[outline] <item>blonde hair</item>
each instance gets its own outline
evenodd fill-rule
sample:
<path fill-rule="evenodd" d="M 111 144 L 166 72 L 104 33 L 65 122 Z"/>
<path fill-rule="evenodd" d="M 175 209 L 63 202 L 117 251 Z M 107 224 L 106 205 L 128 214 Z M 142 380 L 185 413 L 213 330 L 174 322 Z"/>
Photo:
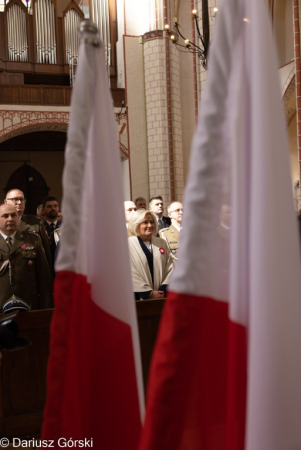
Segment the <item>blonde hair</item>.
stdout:
<path fill-rule="evenodd" d="M 148 213 L 152 218 L 154 222 L 154 226 L 153 235 L 156 235 L 158 231 L 158 225 L 156 216 L 150 211 L 144 209 L 140 209 L 133 213 L 132 214 L 128 224 L 128 230 L 133 234 L 137 236 L 138 234 L 138 229 L 140 225 L 143 221 L 145 217 Z"/>

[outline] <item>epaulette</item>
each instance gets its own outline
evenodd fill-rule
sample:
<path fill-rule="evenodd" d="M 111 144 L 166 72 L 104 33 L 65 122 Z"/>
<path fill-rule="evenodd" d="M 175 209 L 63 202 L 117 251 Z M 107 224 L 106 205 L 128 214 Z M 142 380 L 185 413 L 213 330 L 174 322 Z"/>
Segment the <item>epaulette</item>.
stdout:
<path fill-rule="evenodd" d="M 39 221 L 42 219 L 40 219 L 35 215 L 30 214 L 26 214 L 25 217 L 32 218 Z"/>
<path fill-rule="evenodd" d="M 22 220 L 22 217 L 21 220 L 22 221 L 25 223 L 33 225 L 34 224 L 41 224 L 42 220 L 33 215 L 23 215 L 23 216 L 25 220 Z"/>
<path fill-rule="evenodd" d="M 30 230 L 26 229 L 28 230 L 23 230 L 22 233 L 25 234 L 29 234 L 37 236 L 39 236 L 39 233 L 35 231 Z"/>
<path fill-rule="evenodd" d="M 170 229 L 170 226 L 166 227 L 160 230 L 159 233 Z"/>

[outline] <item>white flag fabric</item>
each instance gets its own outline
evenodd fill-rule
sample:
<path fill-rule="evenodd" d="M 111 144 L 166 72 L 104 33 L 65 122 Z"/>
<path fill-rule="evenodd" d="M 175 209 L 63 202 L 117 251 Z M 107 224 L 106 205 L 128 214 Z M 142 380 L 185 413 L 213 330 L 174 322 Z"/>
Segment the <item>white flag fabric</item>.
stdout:
<path fill-rule="evenodd" d="M 52 439 L 59 448 L 58 441 L 60 437 L 68 439 L 93 439 L 93 447 L 100 449 L 123 449 L 132 450 L 137 448 L 143 415 L 143 388 L 136 315 L 131 278 L 123 203 L 122 172 L 112 100 L 109 92 L 103 45 L 91 44 L 97 39 L 87 31 L 81 43 L 79 61 L 73 93 L 63 183 L 64 196 L 62 209 L 64 220 L 61 234 L 60 249 L 56 266 L 55 295 L 55 308 L 51 331 L 51 347 L 47 383 L 47 397 L 42 435 L 44 439 Z"/>
<path fill-rule="evenodd" d="M 301 445 L 301 278 L 300 247 L 297 230 L 297 221 L 293 206 L 287 137 L 277 69 L 277 59 L 265 2 L 261 0 L 226 0 L 219 10 L 209 57 L 209 69 L 206 88 L 201 101 L 198 126 L 193 142 L 188 181 L 184 198 L 184 216 L 178 262 L 174 272 L 154 354 L 148 389 L 146 419 L 140 446 L 141 450 L 263 450 L 298 449 Z"/>

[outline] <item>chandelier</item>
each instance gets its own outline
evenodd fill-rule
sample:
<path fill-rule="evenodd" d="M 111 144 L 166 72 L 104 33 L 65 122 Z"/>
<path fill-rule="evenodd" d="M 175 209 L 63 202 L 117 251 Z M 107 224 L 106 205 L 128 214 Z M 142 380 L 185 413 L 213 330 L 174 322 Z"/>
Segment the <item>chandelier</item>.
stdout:
<path fill-rule="evenodd" d="M 196 54 L 201 61 L 201 63 L 205 70 L 207 69 L 207 60 L 210 41 L 210 28 L 209 17 L 208 0 L 202 0 L 202 28 L 203 32 L 201 33 L 199 24 L 200 18 L 196 9 L 192 9 L 192 17 L 197 35 L 197 43 L 183 35 L 180 29 L 181 27 L 177 16 L 174 17 L 174 31 L 170 30 L 169 24 L 165 24 L 165 29 L 168 34 L 170 39 L 179 51 L 185 52 L 189 51 L 191 53 Z M 217 7 L 213 9 L 214 17 L 217 11 Z"/>

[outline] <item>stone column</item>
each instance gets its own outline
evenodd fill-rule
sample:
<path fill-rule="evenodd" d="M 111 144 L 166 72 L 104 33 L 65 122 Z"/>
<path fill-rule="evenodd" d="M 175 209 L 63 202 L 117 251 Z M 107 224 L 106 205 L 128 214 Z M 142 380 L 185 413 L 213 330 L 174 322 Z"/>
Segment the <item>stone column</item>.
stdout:
<path fill-rule="evenodd" d="M 150 196 L 157 195 L 162 195 L 166 203 L 171 200 L 171 180 L 173 183 L 173 167 L 170 168 L 169 159 L 169 139 L 170 137 L 169 132 L 168 101 L 168 95 L 170 100 L 170 88 L 168 93 L 167 79 L 166 74 L 167 69 L 166 50 L 166 41 L 163 30 L 146 33 L 143 37 L 144 47 L 145 98 L 147 125 L 148 159 L 149 165 L 149 174 Z"/>
<path fill-rule="evenodd" d="M 145 94 L 146 102 L 148 152 L 150 195 L 162 195 L 166 204 L 176 199 L 181 199 L 184 187 L 183 170 L 182 133 L 180 94 L 179 63 L 179 57 L 177 51 L 170 42 L 165 31 L 159 30 L 147 33 L 143 37 L 144 51 Z"/>

